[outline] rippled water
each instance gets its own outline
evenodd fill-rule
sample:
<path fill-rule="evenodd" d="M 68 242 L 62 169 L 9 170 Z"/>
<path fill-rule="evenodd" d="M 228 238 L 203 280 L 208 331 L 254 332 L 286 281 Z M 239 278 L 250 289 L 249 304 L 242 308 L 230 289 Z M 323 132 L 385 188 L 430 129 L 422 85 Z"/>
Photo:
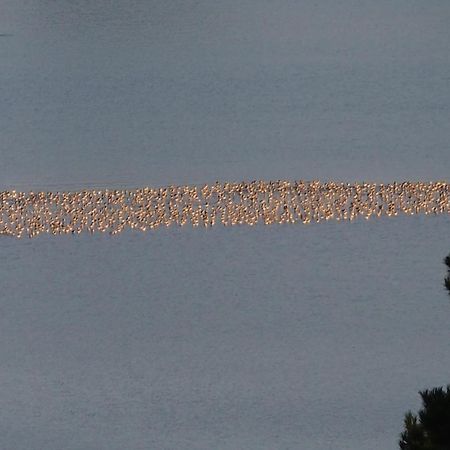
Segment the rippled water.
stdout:
<path fill-rule="evenodd" d="M 442 285 L 444 273 L 442 258 L 450 251 L 449 216 L 406 217 L 349 223 L 200 230 L 167 228 L 145 234 L 125 232 L 118 236 L 41 236 L 32 240 L 0 237 L 0 447 L 16 449 L 263 449 L 350 450 L 395 449 L 405 410 L 419 407 L 418 389 L 448 383 L 450 306 Z M 281 178 L 356 181 L 448 180 L 450 123 L 450 5 L 446 0 L 352 1 L 214 1 L 0 0 L 0 189 L 76 190 L 82 188 L 125 188 Z"/>
<path fill-rule="evenodd" d="M 104 185 L 161 185 L 264 178 L 368 180 L 441 179 L 448 177 L 450 59 L 448 55 L 450 9 L 447 2 L 391 1 L 297 2 L 211 1 L 84 1 L 34 2 L 1 0 L 0 31 L 9 35 L 0 37 L 1 152 L 0 187 L 96 184 Z"/>

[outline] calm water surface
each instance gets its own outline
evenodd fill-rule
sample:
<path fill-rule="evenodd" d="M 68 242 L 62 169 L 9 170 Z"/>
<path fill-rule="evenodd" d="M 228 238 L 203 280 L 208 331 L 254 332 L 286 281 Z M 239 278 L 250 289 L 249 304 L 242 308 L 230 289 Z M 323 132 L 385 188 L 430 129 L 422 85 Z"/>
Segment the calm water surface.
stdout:
<path fill-rule="evenodd" d="M 450 304 L 441 284 L 445 273 L 442 259 L 450 250 L 448 216 L 385 219 L 352 223 L 202 230 L 168 229 L 156 233 L 25 239 L 0 238 L 0 448 L 19 450 L 257 449 L 354 450 L 395 449 L 405 410 L 419 407 L 418 389 L 449 383 Z M 450 130 L 450 4 L 447 0 L 219 1 L 0 0 L 0 189 L 58 189 L 198 183 L 224 180 L 293 178 L 390 181 L 408 179 L 448 179 Z"/>
<path fill-rule="evenodd" d="M 346 1 L 256 2 L 252 0 L 219 2 L 203 1 L 42 1 L 38 2 L 1 0 L 0 29 L 0 153 L 0 187 L 27 188 L 90 185 L 126 185 L 210 182 L 217 179 L 294 178 L 319 178 L 386 181 L 394 179 L 447 179 L 449 171 L 450 111 L 449 4 L 445 1 Z"/>

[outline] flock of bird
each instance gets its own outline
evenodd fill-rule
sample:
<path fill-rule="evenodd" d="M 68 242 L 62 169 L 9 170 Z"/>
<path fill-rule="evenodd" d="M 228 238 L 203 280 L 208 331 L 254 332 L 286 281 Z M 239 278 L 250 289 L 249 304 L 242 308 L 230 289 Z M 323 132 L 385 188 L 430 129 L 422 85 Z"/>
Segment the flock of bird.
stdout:
<path fill-rule="evenodd" d="M 289 181 L 279 181 L 226 182 L 200 186 L 171 186 L 159 188 L 146 187 L 134 190 L 85 190 L 74 192 L 24 192 L 8 191 L 0 192 L 0 235 L 33 237 L 43 233 L 60 234 L 88 232 L 108 232 L 115 235 L 126 229 L 149 230 L 162 226 L 185 225 L 209 227 L 219 224 L 227 226 L 244 224 L 252 226 L 258 224 L 307 223 L 328 220 L 353 220 L 359 217 L 395 216 L 399 214 L 434 214 L 450 212 L 450 184 L 443 182 L 406 182 L 385 184 Z"/>

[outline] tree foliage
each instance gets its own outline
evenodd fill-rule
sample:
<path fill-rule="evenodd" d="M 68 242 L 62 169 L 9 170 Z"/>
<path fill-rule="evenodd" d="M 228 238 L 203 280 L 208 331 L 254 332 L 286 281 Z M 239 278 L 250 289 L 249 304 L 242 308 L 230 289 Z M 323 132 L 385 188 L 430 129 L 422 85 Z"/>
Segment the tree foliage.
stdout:
<path fill-rule="evenodd" d="M 401 434 L 401 438 L 399 442 L 399 446 L 401 450 L 450 450 L 450 385 L 445 389 L 440 387 L 418 392 L 422 399 L 422 410 L 421 408 L 416 416 L 410 411 L 405 415 L 404 424 L 405 429 Z"/>
<path fill-rule="evenodd" d="M 444 262 L 447 267 L 447 275 L 444 280 L 444 283 L 445 287 L 448 291 L 448 292 L 450 296 L 450 255 L 448 255 L 445 259 L 444 257 Z"/>
<path fill-rule="evenodd" d="M 423 406 L 416 415 L 409 411 L 405 414 L 404 423 L 404 431 L 400 434 L 399 446 L 401 450 L 450 450 L 450 385 L 447 385 L 446 389 L 440 387 L 418 392 L 421 397 Z M 444 280 L 444 285 L 450 296 L 450 254 L 444 258 L 444 263 L 447 267 L 447 275 Z"/>

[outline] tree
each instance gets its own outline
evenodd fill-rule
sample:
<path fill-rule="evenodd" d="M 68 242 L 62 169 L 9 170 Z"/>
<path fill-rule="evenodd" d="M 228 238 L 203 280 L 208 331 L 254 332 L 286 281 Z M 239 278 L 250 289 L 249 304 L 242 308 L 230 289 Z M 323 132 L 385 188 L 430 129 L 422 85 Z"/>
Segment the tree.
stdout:
<path fill-rule="evenodd" d="M 415 416 L 410 410 L 406 413 L 404 421 L 405 430 L 401 434 L 401 438 L 399 442 L 399 446 L 401 450 L 450 450 L 450 385 L 445 389 L 441 387 L 418 392 L 422 399 L 423 408 Z"/>
<path fill-rule="evenodd" d="M 423 407 L 415 416 L 410 410 L 405 414 L 404 423 L 404 431 L 400 434 L 399 446 L 401 450 L 450 450 L 450 385 L 445 389 L 440 387 L 429 390 L 419 391 L 422 401 Z M 450 254 L 444 258 L 444 263 L 447 267 L 447 275 L 444 280 L 444 285 L 450 296 Z"/>
<path fill-rule="evenodd" d="M 448 290 L 450 296 L 450 255 L 448 255 L 444 260 L 444 262 L 446 265 L 448 269 L 447 270 L 447 275 L 444 280 L 444 285 L 447 290 Z"/>

